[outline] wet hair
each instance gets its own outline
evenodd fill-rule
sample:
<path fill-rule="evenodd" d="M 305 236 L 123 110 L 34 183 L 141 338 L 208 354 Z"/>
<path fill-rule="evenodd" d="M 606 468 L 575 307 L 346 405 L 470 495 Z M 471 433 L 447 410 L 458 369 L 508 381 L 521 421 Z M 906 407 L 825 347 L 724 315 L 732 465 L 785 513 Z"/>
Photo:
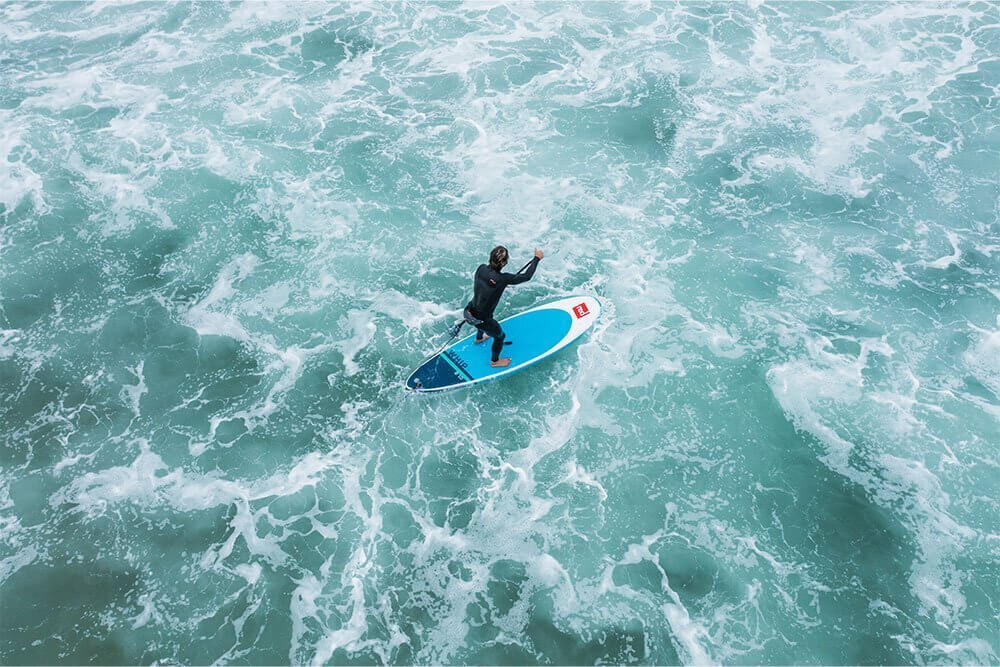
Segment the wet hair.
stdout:
<path fill-rule="evenodd" d="M 503 246 L 497 246 L 491 251 L 490 256 L 489 263 L 492 268 L 497 271 L 501 270 L 507 263 L 508 259 L 508 250 Z"/>

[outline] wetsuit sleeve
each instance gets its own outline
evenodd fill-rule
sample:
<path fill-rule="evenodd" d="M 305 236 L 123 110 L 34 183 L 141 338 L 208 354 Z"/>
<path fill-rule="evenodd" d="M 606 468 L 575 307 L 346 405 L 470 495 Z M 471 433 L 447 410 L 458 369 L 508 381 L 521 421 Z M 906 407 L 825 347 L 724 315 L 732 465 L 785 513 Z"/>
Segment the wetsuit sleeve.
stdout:
<path fill-rule="evenodd" d="M 531 279 L 539 263 L 539 258 L 535 257 L 523 271 L 516 274 L 504 273 L 500 274 L 507 285 L 513 285 L 525 282 Z"/>

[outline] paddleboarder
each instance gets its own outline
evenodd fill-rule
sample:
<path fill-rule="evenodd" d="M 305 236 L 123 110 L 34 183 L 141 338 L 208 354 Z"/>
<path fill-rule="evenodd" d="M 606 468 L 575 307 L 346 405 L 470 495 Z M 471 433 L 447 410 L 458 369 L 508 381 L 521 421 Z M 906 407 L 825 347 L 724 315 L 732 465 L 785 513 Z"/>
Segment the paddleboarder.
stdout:
<path fill-rule="evenodd" d="M 505 288 L 509 285 L 516 285 L 530 280 L 544 254 L 542 250 L 536 248 L 532 260 L 516 273 L 503 273 L 502 270 L 508 262 L 509 257 L 507 248 L 501 245 L 496 247 L 491 251 L 488 264 L 482 264 L 477 268 L 474 279 L 474 294 L 464 311 L 464 319 L 477 328 L 478 334 L 474 341 L 478 345 L 489 337 L 493 338 L 490 366 L 495 367 L 507 367 L 512 360 L 508 357 L 499 357 L 505 343 L 505 335 L 499 324 L 494 318 L 494 311 Z"/>

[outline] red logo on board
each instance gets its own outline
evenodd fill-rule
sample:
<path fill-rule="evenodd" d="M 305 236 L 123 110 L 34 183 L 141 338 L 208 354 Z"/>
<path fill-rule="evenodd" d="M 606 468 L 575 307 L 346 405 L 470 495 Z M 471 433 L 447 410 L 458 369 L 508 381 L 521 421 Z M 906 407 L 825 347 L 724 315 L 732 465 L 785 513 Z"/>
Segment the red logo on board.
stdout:
<path fill-rule="evenodd" d="M 577 319 L 579 319 L 589 314 L 589 311 L 587 307 L 586 303 L 582 302 L 581 303 L 573 307 L 573 311 Z"/>

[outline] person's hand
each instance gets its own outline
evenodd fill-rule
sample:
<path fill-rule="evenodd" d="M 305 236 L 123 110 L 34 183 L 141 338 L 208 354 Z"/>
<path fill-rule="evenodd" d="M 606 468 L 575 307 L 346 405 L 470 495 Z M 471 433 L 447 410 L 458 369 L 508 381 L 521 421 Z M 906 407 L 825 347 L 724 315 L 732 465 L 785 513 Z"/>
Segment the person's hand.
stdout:
<path fill-rule="evenodd" d="M 544 258 L 544 253 L 541 249 L 537 248 L 536 248 L 534 252 L 534 257 L 540 260 L 540 259 Z"/>

